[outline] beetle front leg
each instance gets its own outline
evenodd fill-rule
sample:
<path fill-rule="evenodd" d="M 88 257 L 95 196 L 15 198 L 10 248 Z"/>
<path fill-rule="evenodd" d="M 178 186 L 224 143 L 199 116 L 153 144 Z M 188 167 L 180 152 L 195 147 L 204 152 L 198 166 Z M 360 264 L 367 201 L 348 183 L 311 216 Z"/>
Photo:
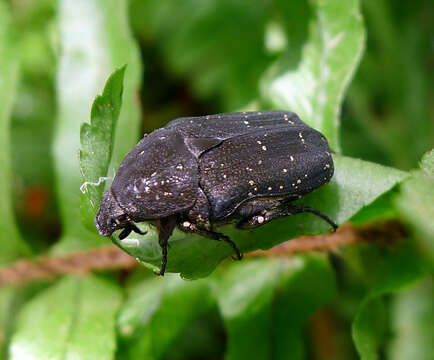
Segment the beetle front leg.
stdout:
<path fill-rule="evenodd" d="M 326 215 L 317 210 L 302 204 L 293 205 L 289 203 L 282 203 L 281 205 L 273 209 L 264 211 L 258 214 L 248 218 L 244 219 L 237 224 L 237 227 L 243 229 L 252 229 L 264 225 L 274 219 L 275 219 L 292 215 L 305 212 L 309 212 L 321 218 L 331 225 L 334 232 L 338 228 L 337 224 Z"/>
<path fill-rule="evenodd" d="M 176 217 L 172 216 L 160 219 L 157 224 L 157 226 L 159 237 L 159 244 L 162 250 L 162 259 L 160 271 L 157 275 L 164 276 L 165 271 L 167 263 L 168 245 L 169 247 L 168 240 L 171 235 L 172 234 L 177 222 Z"/>
<path fill-rule="evenodd" d="M 202 228 L 195 224 L 188 221 L 183 221 L 178 225 L 181 231 L 195 233 L 214 240 L 219 241 L 224 241 L 230 245 L 235 252 L 236 258 L 233 257 L 234 260 L 241 260 L 243 256 L 239 250 L 237 246 L 227 235 L 203 228 Z"/>

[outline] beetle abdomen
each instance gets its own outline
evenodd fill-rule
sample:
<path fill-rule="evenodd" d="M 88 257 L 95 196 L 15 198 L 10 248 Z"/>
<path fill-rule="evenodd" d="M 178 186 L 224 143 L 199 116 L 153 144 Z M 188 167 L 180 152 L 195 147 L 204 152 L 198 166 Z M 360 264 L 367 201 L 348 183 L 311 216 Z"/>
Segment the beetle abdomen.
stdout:
<path fill-rule="evenodd" d="M 287 124 L 264 130 L 258 130 L 248 134 L 236 136 L 223 141 L 220 145 L 204 153 L 199 159 L 199 173 L 200 185 L 210 201 L 213 219 L 217 221 L 225 219 L 243 202 L 249 199 L 257 197 L 281 197 L 303 195 L 329 181 L 333 174 L 333 162 L 328 145 L 320 133 L 306 125 Z"/>

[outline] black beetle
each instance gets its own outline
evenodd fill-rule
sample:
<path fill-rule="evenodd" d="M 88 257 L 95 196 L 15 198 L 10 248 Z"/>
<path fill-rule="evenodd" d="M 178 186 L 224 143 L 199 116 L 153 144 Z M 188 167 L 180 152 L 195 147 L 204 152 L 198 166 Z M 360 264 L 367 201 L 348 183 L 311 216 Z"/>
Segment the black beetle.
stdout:
<path fill-rule="evenodd" d="M 152 221 L 156 224 L 159 234 L 159 243 L 162 249 L 162 261 L 160 275 L 164 274 L 167 261 L 168 240 L 177 225 L 181 230 L 197 233 L 216 240 L 223 240 L 231 245 L 240 260 L 241 254 L 235 243 L 226 236 L 213 230 L 214 225 L 235 222 L 239 228 L 250 229 L 263 225 L 274 219 L 303 212 L 310 212 L 321 217 L 335 229 L 338 225 L 317 210 L 299 204 L 295 205 L 291 202 L 312 191 L 330 180 L 334 171 L 333 161 L 327 141 L 323 135 L 302 122 L 295 113 L 283 111 L 264 111 L 220 114 L 197 117 L 178 118 L 143 138 L 122 161 L 110 189 L 103 195 L 100 208 L 95 220 L 96 226 L 101 235 L 110 236 L 115 230 L 124 229 L 118 238 L 123 239 L 133 231 L 141 233 L 134 222 Z"/>

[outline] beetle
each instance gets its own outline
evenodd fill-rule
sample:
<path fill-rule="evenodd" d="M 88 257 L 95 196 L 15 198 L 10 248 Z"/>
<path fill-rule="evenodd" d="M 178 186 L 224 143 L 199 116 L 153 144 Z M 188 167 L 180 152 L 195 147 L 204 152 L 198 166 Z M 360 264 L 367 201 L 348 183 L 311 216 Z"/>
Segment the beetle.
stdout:
<path fill-rule="evenodd" d="M 313 213 L 328 222 L 334 230 L 338 227 L 329 217 L 312 208 L 292 202 L 328 182 L 333 175 L 334 167 L 330 149 L 324 135 L 305 124 L 295 113 L 284 111 L 230 113 L 193 117 L 175 118 L 164 127 L 144 136 L 123 160 L 115 176 L 110 189 L 103 194 L 99 211 L 95 219 L 97 229 L 102 236 L 111 236 L 115 230 L 123 229 L 118 238 L 123 239 L 133 231 L 143 235 L 135 223 L 149 220 L 156 225 L 162 250 L 162 260 L 159 275 L 164 275 L 167 262 L 168 240 L 176 226 L 183 231 L 196 233 L 215 240 L 223 240 L 232 247 L 237 259 L 243 258 L 235 243 L 227 236 L 214 230 L 215 226 L 231 223 L 242 229 L 254 229 L 275 219 L 304 212 Z"/>

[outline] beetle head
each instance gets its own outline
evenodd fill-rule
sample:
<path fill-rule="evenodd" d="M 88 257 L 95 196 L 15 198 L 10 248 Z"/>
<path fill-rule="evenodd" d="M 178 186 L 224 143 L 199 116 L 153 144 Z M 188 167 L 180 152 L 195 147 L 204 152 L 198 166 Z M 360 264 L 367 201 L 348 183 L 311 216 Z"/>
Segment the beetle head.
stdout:
<path fill-rule="evenodd" d="M 109 190 L 103 194 L 100 209 L 95 219 L 95 223 L 98 231 L 102 236 L 110 236 L 115 231 L 119 229 L 123 229 L 119 236 L 121 240 L 125 238 L 133 231 L 144 236 L 145 233 L 140 230 L 132 221 L 127 214 L 119 205 Z"/>
<path fill-rule="evenodd" d="M 95 223 L 98 231 L 102 236 L 110 236 L 115 231 L 122 228 L 125 228 L 129 222 L 128 217 L 124 210 L 120 208 L 119 204 L 117 202 L 109 190 L 103 194 L 99 211 L 95 219 Z"/>

